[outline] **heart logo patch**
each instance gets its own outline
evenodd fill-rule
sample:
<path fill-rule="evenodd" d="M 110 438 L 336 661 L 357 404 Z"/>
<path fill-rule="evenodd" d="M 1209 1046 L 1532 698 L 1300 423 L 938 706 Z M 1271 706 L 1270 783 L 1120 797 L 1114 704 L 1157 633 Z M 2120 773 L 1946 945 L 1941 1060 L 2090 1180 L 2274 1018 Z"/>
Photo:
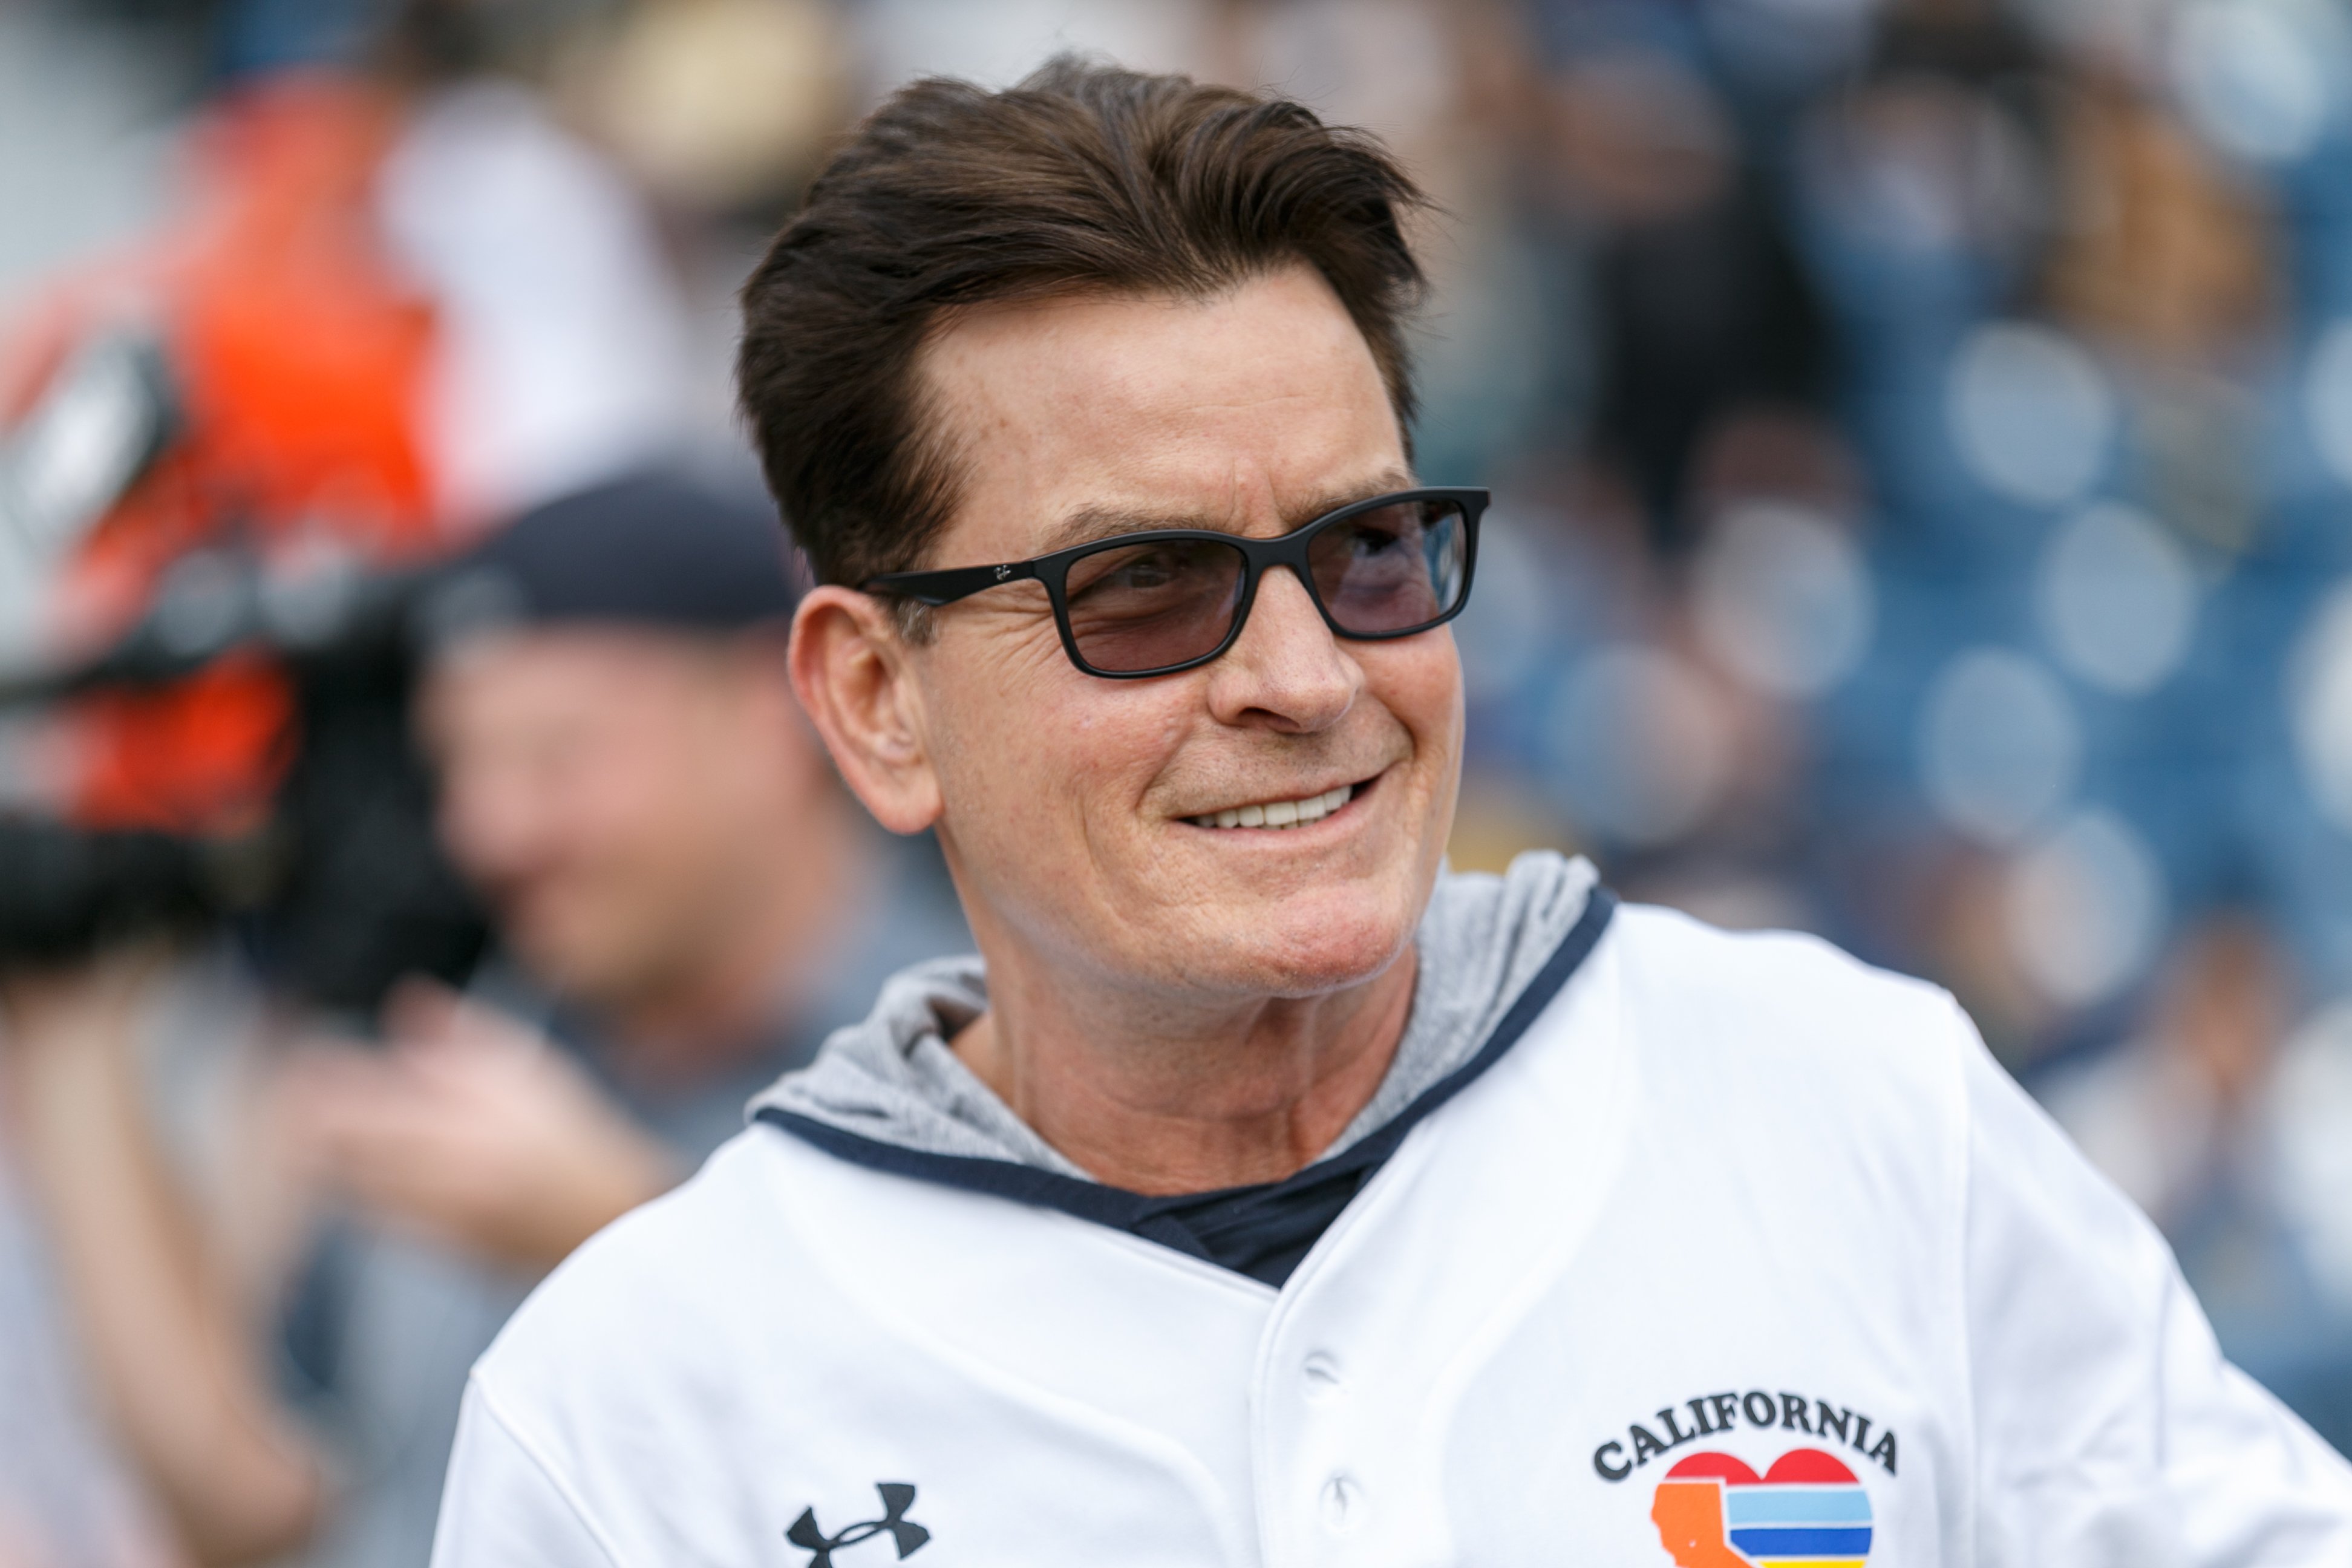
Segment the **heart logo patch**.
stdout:
<path fill-rule="evenodd" d="M 1674 1466 L 1657 1486 L 1651 1516 L 1665 1549 L 1679 1568 L 1863 1568 L 1873 1539 L 1869 1496 L 1852 1470 L 1832 1455 L 1814 1447 L 1786 1452 L 1761 1476 L 1738 1458 L 1713 1450 L 1691 1455 Z"/>

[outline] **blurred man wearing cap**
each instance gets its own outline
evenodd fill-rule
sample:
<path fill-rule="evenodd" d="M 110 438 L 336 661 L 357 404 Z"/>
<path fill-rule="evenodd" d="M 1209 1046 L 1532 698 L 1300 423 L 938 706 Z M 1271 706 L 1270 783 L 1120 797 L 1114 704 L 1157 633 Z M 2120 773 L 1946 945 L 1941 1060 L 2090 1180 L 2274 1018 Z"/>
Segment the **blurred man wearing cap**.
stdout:
<path fill-rule="evenodd" d="M 948 899 L 924 900 L 835 779 L 793 699 L 782 656 L 793 596 L 773 519 L 664 480 L 636 479 L 538 510 L 493 540 L 453 575 L 418 710 L 419 731 L 440 778 L 442 837 L 458 865 L 486 898 L 520 976 L 486 979 L 485 991 L 544 1021 L 632 1109 L 632 1120 L 590 1114 L 590 1100 L 532 1079 L 571 1064 L 522 1047 L 513 1025 L 419 984 L 395 998 L 390 1020 L 404 1049 L 332 1054 L 307 1064 L 301 1105 L 330 1167 L 364 1203 L 429 1234 L 535 1274 L 737 1129 L 751 1094 L 813 1052 L 823 1026 L 857 1016 L 865 998 L 831 994 L 856 970 L 867 989 L 877 975 L 868 952 L 920 957 L 962 940 L 955 924 L 924 917 Z"/>
<path fill-rule="evenodd" d="M 355 1498 L 353 1561 L 422 1562 L 466 1371 L 530 1282 L 612 1218 L 674 1184 L 742 1123 L 746 1101 L 781 1070 L 806 1062 L 830 1027 L 859 1017 L 880 978 L 900 964 L 965 944 L 942 874 L 873 829 L 839 784 L 798 710 L 782 656 L 793 595 L 773 513 L 660 478 L 602 487 L 527 514 L 459 564 L 435 605 L 436 640 L 417 706 L 418 731 L 440 780 L 443 842 L 490 906 L 508 963 L 491 963 L 467 1000 L 419 981 L 394 995 L 384 1019 L 390 1047 L 307 1052 L 288 1075 L 289 1124 L 314 1170 L 352 1202 L 359 1224 L 320 1255 L 293 1319 L 331 1408 L 357 1389 L 362 1408 L 345 1443 L 400 1482 Z"/>
<path fill-rule="evenodd" d="M 678 1182 L 743 1121 L 745 1101 L 781 1071 L 807 1062 L 830 1027 L 857 1018 L 883 974 L 969 942 L 930 852 L 880 835 L 838 784 L 793 699 L 782 656 L 794 595 L 773 512 L 671 479 L 637 477 L 528 512 L 455 566 L 425 607 L 429 637 L 416 728 L 439 778 L 443 842 L 495 915 L 499 949 L 463 997 L 420 979 L 397 989 L 383 1012 L 381 1043 L 308 1045 L 281 1064 L 257 1117 L 325 1217 L 294 1271 L 281 1340 L 299 1424 L 269 1412 L 264 1380 L 176 1373 L 149 1347 L 199 1341 L 188 1319 L 205 1293 L 145 1290 L 197 1229 L 80 1217 L 106 1232 L 118 1283 L 91 1338 L 128 1425 L 191 1435 L 176 1450 L 131 1442 L 159 1494 L 190 1496 L 183 1532 L 199 1562 L 251 1561 L 310 1534 L 315 1562 L 393 1567 L 425 1560 L 466 1372 L 536 1279 L 605 1223 Z M 125 1105 L 113 1151 L 89 1145 L 57 1187 L 147 1194 L 150 1215 L 176 1206 L 141 1107 Z M 204 1435 L 267 1425 L 235 1468 L 205 1458 Z"/>

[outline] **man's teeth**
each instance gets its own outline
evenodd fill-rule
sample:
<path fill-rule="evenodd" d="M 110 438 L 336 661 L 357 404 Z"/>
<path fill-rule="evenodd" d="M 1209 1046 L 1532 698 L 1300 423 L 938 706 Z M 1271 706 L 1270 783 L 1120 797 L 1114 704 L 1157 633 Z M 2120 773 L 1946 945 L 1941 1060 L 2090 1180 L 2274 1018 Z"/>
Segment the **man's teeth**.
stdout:
<path fill-rule="evenodd" d="M 1353 785 L 1343 784 L 1314 796 L 1229 808 L 1189 819 L 1193 825 L 1206 827 L 1286 828 L 1315 822 L 1345 805 L 1352 796 Z"/>

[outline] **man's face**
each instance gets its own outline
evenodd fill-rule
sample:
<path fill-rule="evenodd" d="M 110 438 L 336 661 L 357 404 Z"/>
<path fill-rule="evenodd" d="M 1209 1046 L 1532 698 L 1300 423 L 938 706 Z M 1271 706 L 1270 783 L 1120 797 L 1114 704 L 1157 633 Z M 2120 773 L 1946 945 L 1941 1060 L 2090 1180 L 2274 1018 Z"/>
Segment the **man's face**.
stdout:
<path fill-rule="evenodd" d="M 782 673 L 763 669 L 749 649 L 657 631 L 589 628 L 537 630 L 479 639 L 438 663 L 422 696 L 421 730 L 441 775 L 441 834 L 456 862 L 493 907 L 504 939 L 541 982 L 594 1005 L 628 1006 L 672 984 L 741 921 L 761 894 L 751 871 L 816 770 L 794 721 Z"/>
<path fill-rule="evenodd" d="M 1081 674 L 1064 655 L 1043 587 L 1029 582 L 995 588 L 938 612 L 936 637 L 911 653 L 925 752 L 939 792 L 940 838 L 982 942 L 995 935 L 1117 984 L 1187 994 L 1307 996 L 1371 977 L 1404 951 L 1433 881 L 1454 805 L 1463 717 L 1459 661 L 1446 629 L 1385 643 L 1335 640 L 1295 575 L 1277 570 L 1262 580 L 1245 631 L 1219 660 L 1173 676 L 1118 681 Z M 963 479 L 958 509 L 923 564 L 943 567 L 1015 561 L 1110 532 L 1175 525 L 1276 537 L 1340 504 L 1410 485 L 1400 432 L 1368 345 L 1318 274 L 1299 267 L 1207 300 L 1081 298 L 990 309 L 969 315 L 938 338 L 924 360 L 928 391 Z M 1230 807 L 1301 800 L 1346 785 L 1354 796 L 1322 820 L 1287 829 L 1202 827 L 1193 819 Z"/>

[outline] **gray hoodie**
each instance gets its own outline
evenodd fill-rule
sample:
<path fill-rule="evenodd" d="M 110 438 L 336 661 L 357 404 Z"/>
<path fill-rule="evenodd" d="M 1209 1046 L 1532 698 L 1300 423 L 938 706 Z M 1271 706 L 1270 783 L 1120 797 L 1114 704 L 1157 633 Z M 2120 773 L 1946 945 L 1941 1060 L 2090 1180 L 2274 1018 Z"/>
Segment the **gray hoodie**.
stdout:
<path fill-rule="evenodd" d="M 1024 1122 L 951 1052 L 946 1040 L 986 1007 L 985 974 L 979 957 L 935 960 L 900 972 L 887 980 L 869 1017 L 830 1035 L 811 1066 L 782 1078 L 751 1102 L 751 1111 L 773 1108 L 870 1140 L 920 1152 L 1006 1162 L 1083 1180 L 1092 1179 Z M 1471 1057 L 1583 915 L 1598 878 L 1589 861 L 1536 850 L 1518 857 L 1504 874 L 1442 874 L 1416 932 L 1419 962 L 1412 1014 L 1393 1062 L 1372 1098 L 1323 1155 L 1327 1159 L 1376 1131 Z"/>

